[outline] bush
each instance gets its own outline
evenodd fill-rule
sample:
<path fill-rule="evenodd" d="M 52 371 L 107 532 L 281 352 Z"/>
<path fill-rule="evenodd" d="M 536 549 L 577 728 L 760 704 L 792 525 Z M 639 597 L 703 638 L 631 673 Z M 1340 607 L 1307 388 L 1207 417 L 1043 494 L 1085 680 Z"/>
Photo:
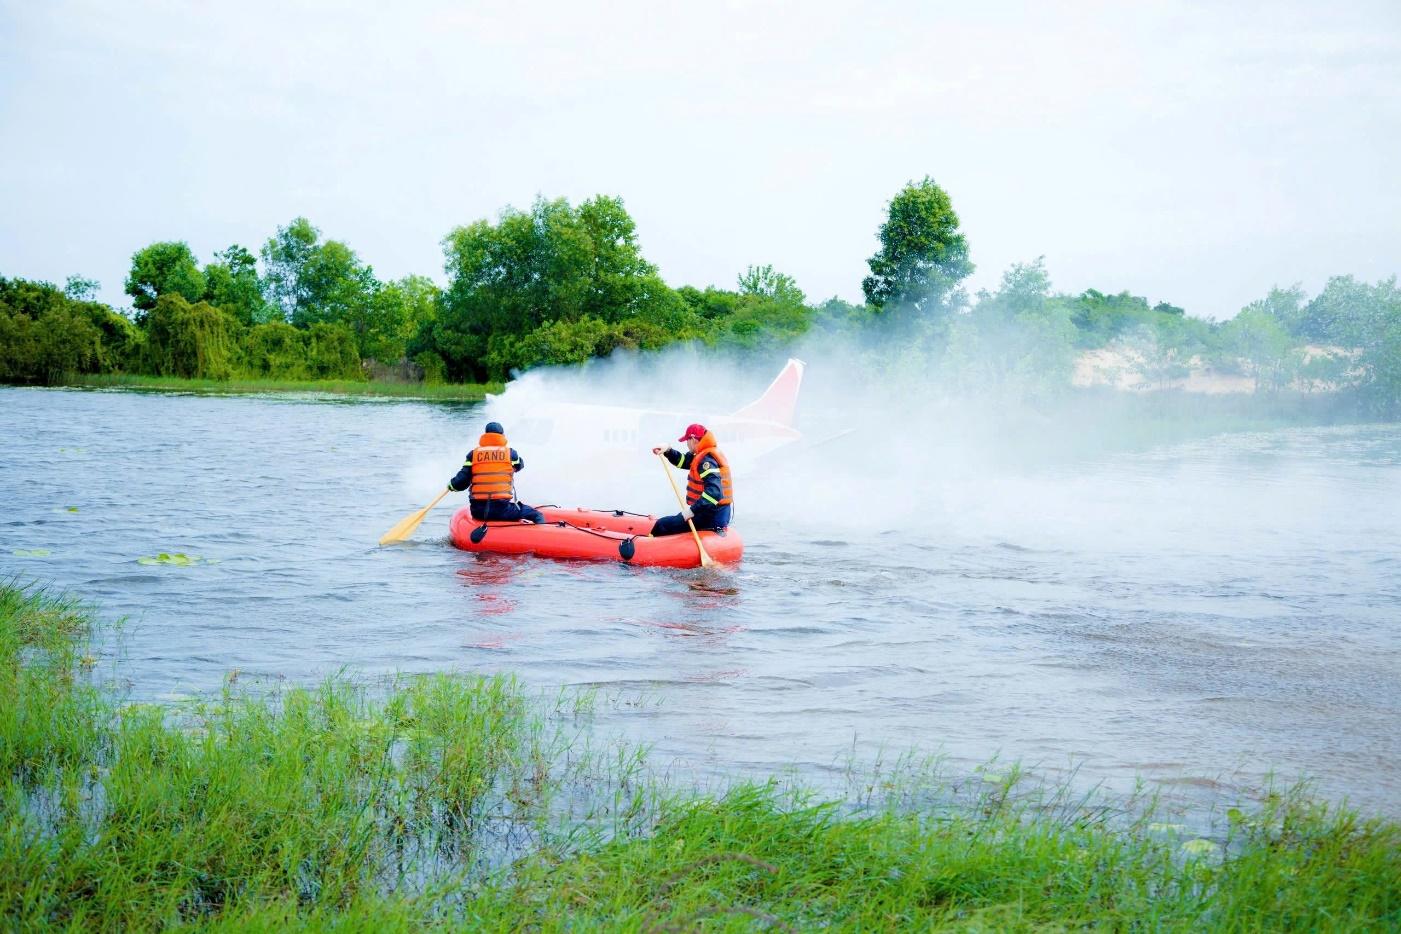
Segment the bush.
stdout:
<path fill-rule="evenodd" d="M 422 368 L 424 383 L 429 384 L 440 384 L 446 382 L 446 364 L 442 357 L 433 351 L 423 351 L 413 357 L 413 363 Z"/>
<path fill-rule="evenodd" d="M 145 358 L 147 370 L 155 375 L 221 380 L 233 378 L 238 324 L 233 316 L 204 302 L 192 305 L 178 294 L 161 295 L 146 318 L 147 338 Z"/>
<path fill-rule="evenodd" d="M 67 375 L 111 372 L 124 368 L 134 349 L 140 345 L 138 332 L 131 323 L 101 303 L 72 300 L 52 284 L 0 278 L 0 381 L 24 383 L 52 383 L 60 381 Z"/>
<path fill-rule="evenodd" d="M 303 332 L 284 322 L 272 322 L 252 327 L 245 336 L 242 368 L 247 377 L 292 380 L 308 379 L 307 351 Z"/>
<path fill-rule="evenodd" d="M 337 324 L 315 323 L 304 334 L 307 350 L 306 357 L 309 374 L 314 379 L 363 379 L 364 375 L 360 363 L 355 337 L 348 328 Z"/>

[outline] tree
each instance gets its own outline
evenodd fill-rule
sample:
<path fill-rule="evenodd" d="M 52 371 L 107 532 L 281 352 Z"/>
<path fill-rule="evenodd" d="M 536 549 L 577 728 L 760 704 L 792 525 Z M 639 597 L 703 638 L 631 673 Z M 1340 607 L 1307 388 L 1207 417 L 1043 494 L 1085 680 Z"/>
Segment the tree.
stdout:
<path fill-rule="evenodd" d="M 1273 287 L 1265 297 L 1252 303 L 1250 307 L 1257 307 L 1271 316 L 1292 336 L 1298 336 L 1303 324 L 1304 309 L 1307 302 L 1307 295 L 1298 283 L 1287 289 Z"/>
<path fill-rule="evenodd" d="M 298 217 L 285 227 L 281 227 L 262 247 L 261 253 L 266 275 L 266 293 L 270 302 L 280 308 L 284 320 L 291 321 L 299 310 L 310 305 L 309 286 L 302 273 L 318 241 L 320 233 L 305 217 Z"/>
<path fill-rule="evenodd" d="M 1380 307 L 1380 293 L 1371 286 L 1349 275 L 1330 278 L 1322 292 L 1303 307 L 1292 333 L 1306 341 L 1355 347 L 1363 345 L 1375 331 Z"/>
<path fill-rule="evenodd" d="M 658 276 L 655 267 L 642 257 L 632 221 L 620 199 L 597 195 L 574 208 L 564 199 L 537 198 L 528 213 L 506 208 L 495 224 L 483 219 L 455 229 L 443 240 L 448 286 L 441 299 L 438 318 L 411 342 L 409 353 L 436 352 L 444 361 L 452 379 L 498 377 L 509 373 L 509 361 L 521 359 L 520 340 L 547 325 L 588 320 L 610 325 L 634 321 L 673 331 L 673 336 L 685 336 L 693 318 L 689 307 Z M 532 347 L 563 347 L 562 354 L 572 356 L 589 341 L 598 346 L 596 325 L 590 323 L 576 330 L 560 329 L 546 333 Z"/>
<path fill-rule="evenodd" d="M 436 317 L 441 291 L 427 276 L 411 275 L 394 282 L 384 283 L 372 296 L 373 312 L 370 318 L 370 327 L 361 348 L 361 356 L 385 363 L 392 363 L 406 356 L 408 345 L 419 332 L 430 326 Z"/>
<path fill-rule="evenodd" d="M 133 254 L 131 268 L 125 284 L 125 291 L 132 297 L 134 306 L 141 312 L 153 310 L 162 295 L 177 295 L 189 302 L 198 302 L 205 293 L 206 283 L 195 256 L 187 244 L 182 241 L 170 241 L 151 244 Z"/>
<path fill-rule="evenodd" d="M 279 311 L 268 305 L 263 296 L 263 284 L 257 273 L 256 259 L 245 247 L 235 244 L 215 254 L 216 261 L 206 265 L 204 272 L 206 283 L 204 300 L 232 314 L 241 324 L 248 326 L 281 319 Z"/>
<path fill-rule="evenodd" d="M 872 274 L 863 280 L 862 287 L 868 303 L 879 309 L 895 306 L 906 306 L 921 314 L 943 308 L 960 282 L 973 272 L 975 266 L 969 261 L 967 241 L 959 231 L 959 221 L 948 195 L 927 175 L 920 183 L 910 182 L 889 203 L 887 220 L 879 230 L 880 250 L 867 261 Z"/>
<path fill-rule="evenodd" d="M 812 311 L 805 303 L 805 296 L 792 277 L 774 270 L 772 265 L 757 266 L 751 265 L 738 277 L 739 297 L 728 315 L 713 322 L 710 340 L 733 345 L 749 350 L 757 350 L 791 341 L 806 333 L 811 323 Z"/>
<path fill-rule="evenodd" d="M 86 278 L 75 274 L 68 277 L 65 284 L 64 293 L 69 299 L 82 302 L 95 302 L 100 288 L 100 283 L 95 280 Z"/>
<path fill-rule="evenodd" d="M 1033 262 L 1012 265 L 1003 275 L 997 292 L 980 291 L 971 312 L 954 318 L 946 367 L 948 374 L 964 388 L 979 394 L 1016 398 L 1028 395 L 1049 395 L 1069 387 L 1075 362 L 1074 331 L 1068 304 L 1053 298 L 1043 256 Z"/>
<path fill-rule="evenodd" d="M 1092 288 L 1084 291 L 1073 302 L 1072 319 L 1078 331 L 1078 341 L 1082 347 L 1093 348 L 1102 347 L 1129 331 L 1151 323 L 1154 313 L 1146 298 L 1132 295 L 1127 291 L 1109 295 Z"/>
<path fill-rule="evenodd" d="M 742 301 L 740 293 L 716 288 L 710 285 L 703 291 L 691 286 L 683 286 L 675 291 L 694 317 L 704 322 L 723 318 L 734 313 Z"/>
<path fill-rule="evenodd" d="M 1244 361 L 1247 372 L 1256 379 L 1257 387 L 1278 390 L 1288 382 L 1290 377 L 1288 365 L 1292 357 L 1293 342 L 1284 327 L 1265 302 L 1255 302 L 1241 310 L 1236 316 L 1222 325 L 1217 336 L 1218 344 L 1222 351 Z"/>
<path fill-rule="evenodd" d="M 336 323 L 344 325 L 353 335 L 360 353 L 367 354 L 377 334 L 393 329 L 379 324 L 375 315 L 386 306 L 377 306 L 375 299 L 380 286 L 373 273 L 344 242 L 332 240 L 320 243 L 320 231 L 305 218 L 298 217 L 269 239 L 262 249 L 269 298 L 293 325 L 305 328 L 317 323 Z"/>
<path fill-rule="evenodd" d="M 751 265 L 738 278 L 738 285 L 741 294 L 769 299 L 790 304 L 804 304 L 805 295 L 791 276 L 775 271 L 772 265 L 757 266 Z"/>

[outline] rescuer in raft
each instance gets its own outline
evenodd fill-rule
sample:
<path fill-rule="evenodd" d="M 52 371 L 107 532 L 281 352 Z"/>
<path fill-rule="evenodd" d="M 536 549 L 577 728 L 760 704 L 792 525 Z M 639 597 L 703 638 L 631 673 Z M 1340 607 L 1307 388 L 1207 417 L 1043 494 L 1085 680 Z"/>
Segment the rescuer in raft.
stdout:
<path fill-rule="evenodd" d="M 722 535 L 730 522 L 733 497 L 731 473 L 728 461 L 718 448 L 714 435 L 701 424 L 691 424 L 677 441 L 686 441 L 688 452 L 682 453 L 670 447 L 653 449 L 653 453 L 664 456 L 672 465 L 688 472 L 686 507 L 680 514 L 658 518 L 649 534 L 657 537 L 689 532 L 688 518 L 693 521 L 697 530 L 712 530 Z"/>
<path fill-rule="evenodd" d="M 546 522 L 544 516 L 537 510 L 514 499 L 514 474 L 524 468 L 523 460 L 509 445 L 499 422 L 489 422 L 479 439 L 478 446 L 468 453 L 463 466 L 447 485 L 448 490 L 453 492 L 470 491 L 470 511 L 473 518 L 482 521 L 501 521 L 506 522 L 524 520 L 538 524 Z"/>

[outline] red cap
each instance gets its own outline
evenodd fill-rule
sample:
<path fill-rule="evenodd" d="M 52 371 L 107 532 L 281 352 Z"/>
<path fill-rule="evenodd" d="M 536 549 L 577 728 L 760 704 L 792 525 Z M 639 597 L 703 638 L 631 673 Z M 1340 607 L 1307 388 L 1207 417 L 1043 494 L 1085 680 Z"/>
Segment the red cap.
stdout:
<path fill-rule="evenodd" d="M 677 441 L 685 441 L 693 439 L 700 440 L 707 433 L 707 429 L 702 425 L 698 423 L 693 423 L 687 427 L 685 433 Z"/>

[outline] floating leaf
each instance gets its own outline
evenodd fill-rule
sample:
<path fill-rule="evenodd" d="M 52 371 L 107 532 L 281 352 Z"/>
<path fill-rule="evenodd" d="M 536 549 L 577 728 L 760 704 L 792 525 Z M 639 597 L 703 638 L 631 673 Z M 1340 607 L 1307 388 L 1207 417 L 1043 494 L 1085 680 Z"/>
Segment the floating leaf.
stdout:
<path fill-rule="evenodd" d="M 1186 842 L 1181 845 L 1180 850 L 1186 855 L 1194 857 L 1198 857 L 1215 854 L 1218 850 L 1217 844 L 1207 839 L 1198 838 Z"/>
<path fill-rule="evenodd" d="M 13 550 L 12 555 L 19 557 L 47 557 L 52 553 L 46 549 L 37 548 L 35 549 L 19 549 Z"/>
<path fill-rule="evenodd" d="M 212 564 L 218 562 L 213 560 L 203 558 L 197 555 L 190 555 L 183 553 L 170 553 L 162 552 L 155 556 L 145 556 L 137 559 L 137 563 L 143 565 L 166 565 L 184 567 L 202 564 Z"/>
<path fill-rule="evenodd" d="M 79 512 L 79 508 L 76 506 L 69 506 L 66 511 L 70 513 L 75 513 Z"/>

